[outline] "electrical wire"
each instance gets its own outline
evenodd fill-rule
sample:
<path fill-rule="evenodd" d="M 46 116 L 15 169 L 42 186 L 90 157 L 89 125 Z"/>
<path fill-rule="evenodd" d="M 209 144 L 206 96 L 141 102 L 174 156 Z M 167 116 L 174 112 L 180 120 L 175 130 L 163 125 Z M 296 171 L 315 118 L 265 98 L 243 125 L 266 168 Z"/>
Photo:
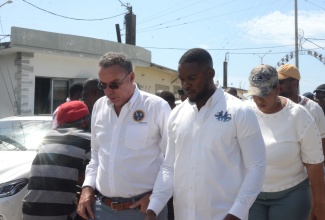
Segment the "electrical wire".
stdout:
<path fill-rule="evenodd" d="M 249 8 L 246 8 L 239 10 L 218 15 L 205 18 L 199 20 L 195 20 L 187 22 L 177 24 L 169 26 L 153 29 L 151 29 L 143 31 L 137 31 L 137 33 L 142 33 L 150 31 L 165 29 L 170 28 L 186 25 L 203 21 L 213 19 L 219 17 L 236 13 L 245 11 L 250 9 L 253 8 L 257 7 L 271 4 L 272 2 L 268 3 L 262 4 Z"/>
<path fill-rule="evenodd" d="M 118 0 L 121 4 L 123 6 L 127 8 L 129 7 L 122 2 L 123 1 Z"/>
<path fill-rule="evenodd" d="M 325 39 L 313 38 L 307 38 L 305 39 L 313 40 L 317 40 L 321 41 L 325 40 Z"/>
<path fill-rule="evenodd" d="M 178 21 L 184 18 L 192 16 L 198 14 L 203 13 L 205 12 L 216 8 L 222 6 L 229 4 L 235 1 L 238 1 L 236 0 L 232 0 L 234 1 L 230 1 L 226 3 L 222 4 L 212 7 L 209 8 L 202 11 L 196 12 L 197 13 L 192 13 L 188 15 L 178 18 L 162 23 L 156 25 L 150 26 L 149 27 L 138 30 L 140 32 L 144 30 L 146 30 L 154 27 L 161 26 L 161 25 L 169 23 L 174 21 Z"/>
<path fill-rule="evenodd" d="M 114 16 L 103 18 L 86 19 L 78 18 L 67 17 L 67 16 L 57 14 L 41 8 L 25 0 L 21 0 L 24 2 L 40 10 L 56 16 L 68 19 L 82 21 L 95 21 L 106 20 L 110 19 L 123 15 L 127 14 L 125 13 L 119 14 Z"/>
<path fill-rule="evenodd" d="M 291 47 L 295 45 L 293 44 L 291 45 L 285 45 L 277 46 L 261 47 L 244 48 L 232 48 L 234 49 L 228 48 L 214 48 L 208 49 L 206 50 L 212 51 L 219 50 L 223 51 L 224 50 L 228 51 L 245 50 L 254 50 L 265 49 L 276 48 Z M 144 48 L 150 49 L 154 49 L 171 50 L 188 50 L 188 48 L 169 48 L 155 47 L 151 47 L 141 46 Z"/>
<path fill-rule="evenodd" d="M 200 0 L 202 1 L 195 2 L 186 6 L 182 6 L 182 8 L 178 9 L 172 11 L 161 15 L 150 19 L 144 21 L 139 23 L 138 25 L 140 25 L 149 21 L 151 21 L 164 16 L 169 14 L 183 10 L 197 4 L 199 4 L 207 0 Z"/>
<path fill-rule="evenodd" d="M 302 38 L 316 46 L 321 49 L 325 50 L 325 48 L 320 46 L 306 38 L 302 37 Z"/>
<path fill-rule="evenodd" d="M 325 8 L 322 7 L 314 3 L 307 0 L 304 0 L 307 2 L 315 6 L 324 10 L 325 10 Z"/>

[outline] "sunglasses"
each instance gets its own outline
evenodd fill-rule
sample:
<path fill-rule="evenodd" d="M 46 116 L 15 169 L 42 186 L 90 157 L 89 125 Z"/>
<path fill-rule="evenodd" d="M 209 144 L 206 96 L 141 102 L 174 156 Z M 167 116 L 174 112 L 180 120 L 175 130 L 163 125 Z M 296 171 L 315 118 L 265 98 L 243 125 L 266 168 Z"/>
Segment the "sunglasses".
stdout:
<path fill-rule="evenodd" d="M 179 89 L 178 92 L 179 95 L 181 96 L 185 96 L 185 93 L 183 89 Z"/>
<path fill-rule="evenodd" d="M 279 84 L 281 85 L 285 83 L 286 82 L 297 80 L 294 78 L 286 78 L 288 79 L 279 80 Z"/>
<path fill-rule="evenodd" d="M 314 101 L 325 101 L 325 96 L 320 96 L 316 95 L 314 99 L 316 100 Z"/>
<path fill-rule="evenodd" d="M 110 83 L 106 84 L 108 83 L 99 82 L 97 86 L 99 89 L 104 90 L 108 87 L 108 88 L 113 89 L 118 89 L 121 85 L 124 80 L 129 74 L 130 73 L 126 74 L 124 78 L 119 82 L 114 82 Z"/>

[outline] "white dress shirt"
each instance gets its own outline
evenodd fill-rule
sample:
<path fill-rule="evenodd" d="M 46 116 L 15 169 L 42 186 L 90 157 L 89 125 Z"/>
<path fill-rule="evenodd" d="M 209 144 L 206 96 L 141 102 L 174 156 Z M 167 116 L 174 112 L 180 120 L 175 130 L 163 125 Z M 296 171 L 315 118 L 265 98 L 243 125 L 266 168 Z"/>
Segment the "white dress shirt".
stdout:
<path fill-rule="evenodd" d="M 158 215 L 173 192 L 175 217 L 179 220 L 209 220 L 220 220 L 230 213 L 242 219 L 247 219 L 249 208 L 255 200 L 262 187 L 265 171 L 265 146 L 256 117 L 253 111 L 240 100 L 226 93 L 219 87 L 199 112 L 195 103 L 190 103 L 187 99 L 173 110 L 168 121 L 168 141 L 166 157 L 162 167 L 158 175 L 148 209 L 154 210 Z"/>
<path fill-rule="evenodd" d="M 167 102 L 157 96 L 141 91 L 136 87 L 135 91 L 128 103 L 123 106 L 118 117 L 117 117 L 113 104 L 106 96 L 99 99 L 95 104 L 92 112 L 91 129 L 91 160 L 86 170 L 86 176 L 83 186 L 91 186 L 107 197 L 130 197 L 151 191 L 163 160 L 167 143 L 167 122 L 171 109 Z"/>

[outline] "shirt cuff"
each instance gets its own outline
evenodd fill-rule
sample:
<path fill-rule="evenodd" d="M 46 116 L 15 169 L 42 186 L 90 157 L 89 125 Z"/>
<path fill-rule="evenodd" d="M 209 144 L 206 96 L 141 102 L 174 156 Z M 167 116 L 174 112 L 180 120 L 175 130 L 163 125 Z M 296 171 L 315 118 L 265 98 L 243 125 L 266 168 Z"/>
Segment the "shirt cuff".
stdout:
<path fill-rule="evenodd" d="M 91 178 L 88 178 L 86 177 L 82 186 L 82 187 L 89 186 L 91 186 L 94 190 L 95 188 L 95 184 L 96 186 L 95 182 L 96 180 L 95 179 L 90 177 Z"/>
<path fill-rule="evenodd" d="M 155 213 L 157 217 L 158 215 L 164 207 L 165 205 L 160 202 L 160 201 L 156 199 L 151 199 L 150 197 L 150 202 L 147 209 L 153 210 Z"/>
<path fill-rule="evenodd" d="M 249 207 L 248 207 L 244 205 L 239 202 L 236 201 L 231 208 L 229 212 L 231 214 L 241 219 L 243 219 L 247 216 L 248 216 Z"/>

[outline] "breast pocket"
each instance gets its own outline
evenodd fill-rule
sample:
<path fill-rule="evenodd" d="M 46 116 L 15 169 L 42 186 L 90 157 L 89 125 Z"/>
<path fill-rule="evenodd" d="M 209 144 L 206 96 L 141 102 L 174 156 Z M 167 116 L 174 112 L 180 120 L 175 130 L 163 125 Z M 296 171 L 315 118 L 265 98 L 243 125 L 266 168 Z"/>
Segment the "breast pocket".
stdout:
<path fill-rule="evenodd" d="M 135 150 L 144 149 L 146 144 L 148 132 L 148 126 L 129 125 L 128 125 L 126 129 L 125 144 L 128 148 Z"/>

